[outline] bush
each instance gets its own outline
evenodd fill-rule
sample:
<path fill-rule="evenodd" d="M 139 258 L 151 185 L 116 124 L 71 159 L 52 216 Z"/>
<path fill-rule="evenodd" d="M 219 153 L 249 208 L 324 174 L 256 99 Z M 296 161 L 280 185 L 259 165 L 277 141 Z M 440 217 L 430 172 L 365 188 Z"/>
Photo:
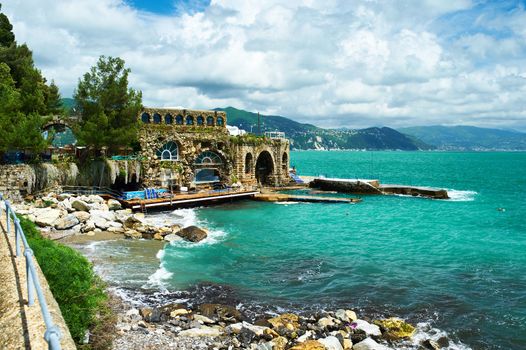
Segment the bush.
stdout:
<path fill-rule="evenodd" d="M 73 338 L 78 345 L 83 341 L 86 330 L 97 325 L 97 315 L 107 308 L 106 302 L 107 298 L 102 282 L 95 274 L 89 261 L 79 253 L 70 247 L 43 238 L 33 222 L 23 217 L 19 217 L 22 228 L 38 262 L 46 278 L 52 293 L 59 305 L 63 316 Z"/>

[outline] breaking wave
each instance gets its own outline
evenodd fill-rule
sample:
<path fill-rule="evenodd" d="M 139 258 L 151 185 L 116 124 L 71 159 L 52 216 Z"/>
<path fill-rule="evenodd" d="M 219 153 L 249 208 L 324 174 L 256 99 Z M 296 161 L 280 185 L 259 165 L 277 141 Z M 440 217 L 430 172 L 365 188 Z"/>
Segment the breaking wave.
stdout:
<path fill-rule="evenodd" d="M 475 197 L 478 193 L 475 191 L 464 190 L 460 190 L 448 189 L 447 191 L 450 198 L 449 201 L 460 201 L 458 202 L 474 201 Z"/>

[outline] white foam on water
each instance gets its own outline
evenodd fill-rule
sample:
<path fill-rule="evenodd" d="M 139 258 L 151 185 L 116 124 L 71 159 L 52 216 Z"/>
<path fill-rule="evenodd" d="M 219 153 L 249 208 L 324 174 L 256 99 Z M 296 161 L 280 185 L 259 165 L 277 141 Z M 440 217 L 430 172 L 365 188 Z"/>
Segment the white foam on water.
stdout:
<path fill-rule="evenodd" d="M 162 262 L 158 270 L 154 273 L 148 277 L 148 280 L 146 284 L 146 287 L 157 287 L 162 290 L 166 290 L 167 286 L 167 282 L 173 275 L 174 274 L 170 272 L 163 266 Z"/>
<path fill-rule="evenodd" d="M 420 348 L 422 342 L 426 340 L 430 339 L 436 342 L 441 338 L 445 337 L 449 340 L 449 346 L 442 349 L 457 350 L 471 350 L 472 348 L 460 342 L 455 342 L 450 339 L 447 332 L 431 326 L 430 322 L 421 322 L 416 325 L 416 332 L 410 341 L 405 342 L 403 343 L 408 343 L 416 348 Z M 402 348 L 404 348 L 402 344 Z"/>
<path fill-rule="evenodd" d="M 478 193 L 476 191 L 464 190 L 460 190 L 448 189 L 447 192 L 450 199 L 447 199 L 447 201 L 460 201 L 458 202 L 474 201 L 475 197 Z"/>
<path fill-rule="evenodd" d="M 289 202 L 275 202 L 275 204 L 282 205 L 286 205 L 284 206 L 290 205 L 299 204 L 299 202 L 291 201 L 287 201 Z"/>
<path fill-rule="evenodd" d="M 178 224 L 184 227 L 195 225 L 197 225 L 198 221 L 197 215 L 195 209 L 178 209 L 171 212 L 160 213 L 152 214 L 147 214 L 144 219 L 144 222 L 153 226 L 159 227 Z"/>

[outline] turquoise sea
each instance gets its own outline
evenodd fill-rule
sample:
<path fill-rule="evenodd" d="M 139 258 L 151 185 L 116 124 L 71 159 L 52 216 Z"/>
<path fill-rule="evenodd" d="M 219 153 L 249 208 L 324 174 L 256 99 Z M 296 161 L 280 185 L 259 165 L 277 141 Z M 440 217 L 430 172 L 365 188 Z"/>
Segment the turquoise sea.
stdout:
<path fill-rule="evenodd" d="M 208 239 L 198 244 L 180 243 L 168 245 L 157 255 L 159 259 L 144 259 L 133 267 L 118 259 L 101 267 L 101 273 L 118 286 L 125 287 L 159 288 L 170 291 L 181 290 L 209 283 L 233 294 L 242 306 L 268 305 L 277 310 L 309 310 L 351 307 L 368 316 L 399 316 L 419 325 L 422 337 L 449 334 L 451 348 L 496 349 L 526 349 L 526 153 L 402 152 L 299 151 L 291 153 L 291 163 L 301 175 L 322 175 L 344 178 L 377 178 L 386 183 L 443 187 L 450 190 L 452 200 L 435 200 L 398 196 L 362 196 L 363 202 L 356 204 L 281 204 L 246 201 L 208 208 L 188 209 L 147 215 L 152 222 L 171 221 L 207 226 L 212 233 Z M 139 243 L 99 242 L 95 253 L 127 256 Z"/>

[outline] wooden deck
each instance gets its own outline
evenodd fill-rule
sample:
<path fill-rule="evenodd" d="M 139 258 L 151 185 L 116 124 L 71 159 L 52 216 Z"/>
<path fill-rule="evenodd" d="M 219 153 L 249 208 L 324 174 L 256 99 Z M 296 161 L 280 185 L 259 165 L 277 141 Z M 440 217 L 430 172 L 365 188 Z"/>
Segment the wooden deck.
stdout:
<path fill-rule="evenodd" d="M 133 210 L 139 210 L 147 208 L 152 208 L 169 207 L 176 208 L 201 205 L 207 205 L 218 201 L 238 199 L 249 198 L 259 193 L 259 191 L 249 190 L 251 191 L 214 191 L 198 193 L 178 194 L 174 194 L 170 197 L 166 197 L 154 199 L 141 199 L 121 200 L 124 206 L 132 209 Z"/>

